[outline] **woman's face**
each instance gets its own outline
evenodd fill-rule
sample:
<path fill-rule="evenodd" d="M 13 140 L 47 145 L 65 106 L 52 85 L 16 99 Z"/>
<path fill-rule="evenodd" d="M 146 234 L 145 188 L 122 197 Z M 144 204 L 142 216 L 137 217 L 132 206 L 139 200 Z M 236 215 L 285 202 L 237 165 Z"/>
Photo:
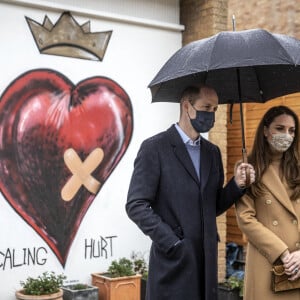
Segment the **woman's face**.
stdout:
<path fill-rule="evenodd" d="M 295 124 L 294 120 L 292 116 L 286 114 L 282 114 L 282 115 L 277 116 L 269 126 L 269 127 L 264 126 L 264 134 L 267 139 L 267 140 L 274 150 L 276 150 L 280 152 L 283 152 L 287 150 L 292 142 L 295 135 Z"/>

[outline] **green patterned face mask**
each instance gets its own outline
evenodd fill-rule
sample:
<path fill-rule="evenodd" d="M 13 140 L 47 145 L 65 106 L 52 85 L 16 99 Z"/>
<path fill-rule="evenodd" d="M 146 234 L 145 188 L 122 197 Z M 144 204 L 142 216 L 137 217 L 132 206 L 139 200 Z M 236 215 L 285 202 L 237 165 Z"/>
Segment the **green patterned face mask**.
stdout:
<path fill-rule="evenodd" d="M 288 150 L 292 143 L 294 138 L 289 134 L 283 133 L 275 133 L 277 134 L 272 134 L 272 137 L 270 141 L 269 142 L 272 147 L 279 152 L 284 152 Z"/>

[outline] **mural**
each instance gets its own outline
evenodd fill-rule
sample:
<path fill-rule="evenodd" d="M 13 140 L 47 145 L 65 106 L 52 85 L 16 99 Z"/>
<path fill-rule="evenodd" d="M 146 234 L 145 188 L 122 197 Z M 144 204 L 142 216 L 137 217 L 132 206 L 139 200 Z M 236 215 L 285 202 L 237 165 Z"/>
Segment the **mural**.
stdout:
<path fill-rule="evenodd" d="M 85 79 L 75 85 L 61 73 L 50 69 L 38 69 L 28 71 L 17 78 L 6 88 L 0 98 L 0 189 L 5 198 L 14 209 L 46 242 L 53 251 L 62 265 L 65 265 L 70 247 L 82 220 L 95 197 L 124 154 L 130 142 L 133 128 L 133 113 L 130 99 L 122 87 L 109 78 L 98 76 Z M 101 249 L 107 252 L 114 237 L 106 237 L 101 240 Z M 37 262 L 43 263 L 44 248 L 39 251 L 41 259 L 37 254 Z M 88 240 L 86 250 L 92 247 Z"/>
<path fill-rule="evenodd" d="M 73 17 L 70 12 L 63 12 L 55 25 L 46 15 L 42 25 L 26 16 L 26 19 L 40 53 L 86 59 L 93 60 L 98 60 L 102 61 L 104 57 L 112 32 L 113 31 L 97 32 L 92 33 L 90 30 L 90 23 L 89 21 L 80 26 Z"/>

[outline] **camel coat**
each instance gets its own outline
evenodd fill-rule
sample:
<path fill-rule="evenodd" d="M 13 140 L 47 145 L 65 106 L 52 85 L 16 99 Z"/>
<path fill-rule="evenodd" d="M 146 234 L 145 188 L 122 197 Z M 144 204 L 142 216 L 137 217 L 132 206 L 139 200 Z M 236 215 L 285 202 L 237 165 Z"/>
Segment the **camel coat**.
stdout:
<path fill-rule="evenodd" d="M 300 198 L 291 202 L 288 190 L 280 179 L 275 168 L 271 165 L 262 178 L 262 183 L 265 185 L 266 193 L 263 197 L 255 199 L 251 199 L 248 195 L 244 195 L 240 201 L 236 203 L 237 218 L 240 229 L 244 232 L 248 239 L 248 245 L 246 261 L 245 274 L 244 300 L 272 300 L 276 299 L 293 300 L 300 300 L 300 290 L 295 290 L 287 292 L 273 293 L 271 289 L 271 273 L 272 263 L 287 249 L 292 252 L 300 249 Z"/>

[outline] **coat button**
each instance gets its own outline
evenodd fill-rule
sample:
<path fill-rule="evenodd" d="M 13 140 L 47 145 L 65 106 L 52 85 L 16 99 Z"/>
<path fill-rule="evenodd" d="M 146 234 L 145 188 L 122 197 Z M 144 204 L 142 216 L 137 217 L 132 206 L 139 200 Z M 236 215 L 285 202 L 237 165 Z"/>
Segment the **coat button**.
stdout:
<path fill-rule="evenodd" d="M 269 205 L 273 202 L 271 201 L 273 200 L 267 199 L 265 203 Z"/>
<path fill-rule="evenodd" d="M 276 220 L 275 220 L 271 223 L 275 226 L 279 225 L 278 224 L 278 221 Z"/>
<path fill-rule="evenodd" d="M 296 225 L 298 224 L 298 221 L 295 219 L 293 219 L 292 222 L 295 226 Z"/>

